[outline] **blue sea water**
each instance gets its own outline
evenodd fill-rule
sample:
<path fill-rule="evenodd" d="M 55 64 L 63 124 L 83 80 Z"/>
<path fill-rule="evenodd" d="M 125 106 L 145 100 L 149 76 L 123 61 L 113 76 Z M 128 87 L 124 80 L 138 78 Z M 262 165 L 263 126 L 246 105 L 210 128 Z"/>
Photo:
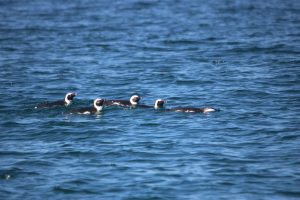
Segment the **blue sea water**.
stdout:
<path fill-rule="evenodd" d="M 230 1 L 174 0 L 122 0 L 114 1 L 100 0 L 48 1 L 1 0 L 0 8 L 0 199 L 209 199 L 300 199 L 300 4 L 298 0 L 283 1 L 279 0 L 254 1 L 234 0 Z M 139 108 L 135 109 L 107 108 L 99 115 L 69 115 L 67 108 L 33 109 L 39 102 L 60 100 L 70 90 L 79 93 L 70 109 L 90 105 L 96 97 L 108 99 L 127 99 L 133 94 L 141 94 L 143 104 L 152 105 L 157 98 L 167 99 L 167 108 L 179 106 L 214 107 L 221 111 L 208 114 L 176 113 L 159 110 Z"/>

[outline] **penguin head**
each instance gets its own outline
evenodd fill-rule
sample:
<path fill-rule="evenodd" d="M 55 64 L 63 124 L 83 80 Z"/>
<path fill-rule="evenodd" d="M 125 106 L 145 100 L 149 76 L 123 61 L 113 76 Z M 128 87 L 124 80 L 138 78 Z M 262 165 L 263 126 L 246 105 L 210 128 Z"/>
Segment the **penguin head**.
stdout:
<path fill-rule="evenodd" d="M 161 99 L 157 99 L 155 102 L 154 108 L 156 109 L 161 108 L 163 107 L 166 102 L 165 100 Z"/>
<path fill-rule="evenodd" d="M 98 110 L 96 111 L 101 111 L 103 109 L 104 99 L 102 99 L 98 98 L 94 100 L 94 107 Z"/>
<path fill-rule="evenodd" d="M 132 97 L 131 95 L 130 102 L 132 105 L 137 105 L 141 98 L 141 97 L 137 95 L 133 95 Z"/>
<path fill-rule="evenodd" d="M 72 102 L 74 98 L 77 94 L 75 93 L 67 93 L 65 97 L 65 101 L 66 105 L 70 105 Z"/>

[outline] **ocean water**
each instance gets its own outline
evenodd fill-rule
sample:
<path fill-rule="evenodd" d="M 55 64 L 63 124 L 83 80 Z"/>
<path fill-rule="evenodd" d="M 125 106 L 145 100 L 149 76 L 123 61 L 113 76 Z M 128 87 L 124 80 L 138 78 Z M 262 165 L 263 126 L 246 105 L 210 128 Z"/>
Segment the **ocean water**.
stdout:
<path fill-rule="evenodd" d="M 0 8 L 0 199 L 161 199 L 300 199 L 300 13 L 300 4 L 298 0 L 234 1 L 170 0 L 124 0 L 112 1 L 102 0 L 48 1 L 1 0 Z M 168 101 L 166 107 L 187 106 L 201 107 L 210 106 L 221 110 L 211 114 L 163 112 L 164 110 L 107 108 L 99 115 L 68 115 L 69 109 L 92 105 L 93 99 L 98 97 L 108 99 L 127 99 L 133 94 L 140 94 L 143 98 L 141 103 L 153 106 L 155 99 L 162 98 Z M 79 93 L 70 108 L 33 109 L 39 102 L 60 100 L 70 90 Z"/>

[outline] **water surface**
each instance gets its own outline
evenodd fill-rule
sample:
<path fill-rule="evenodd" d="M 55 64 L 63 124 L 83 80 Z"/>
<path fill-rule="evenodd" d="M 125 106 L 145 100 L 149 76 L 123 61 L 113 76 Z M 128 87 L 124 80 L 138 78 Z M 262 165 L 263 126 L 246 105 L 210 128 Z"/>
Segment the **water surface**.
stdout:
<path fill-rule="evenodd" d="M 211 199 L 300 199 L 300 105 L 299 70 L 300 58 L 300 4 L 297 0 L 285 1 L 274 0 L 266 1 L 159 1 L 152 0 L 100 1 L 85 0 L 67 1 L 17 1 L 5 0 L 0 2 L 0 145 L 0 199 Z M 62 108 L 35 110 L 34 106 L 40 102 L 62 99 L 70 90 L 78 93 L 72 108 L 91 105 L 95 97 L 110 99 L 127 99 L 133 94 L 141 94 L 143 104 L 152 105 L 158 97 L 168 100 L 167 107 L 186 106 L 212 106 L 221 111 L 208 114 L 175 113 L 146 109 L 107 108 L 101 115 L 84 116 L 67 114 L 68 109 Z"/>

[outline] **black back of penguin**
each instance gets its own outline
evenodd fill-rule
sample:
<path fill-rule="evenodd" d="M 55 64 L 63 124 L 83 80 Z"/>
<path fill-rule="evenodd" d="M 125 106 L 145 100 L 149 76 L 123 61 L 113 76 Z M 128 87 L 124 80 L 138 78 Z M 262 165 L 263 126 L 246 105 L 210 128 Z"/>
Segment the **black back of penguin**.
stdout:
<path fill-rule="evenodd" d="M 71 112 L 71 114 L 96 114 L 102 111 L 103 109 L 105 100 L 103 99 L 98 98 L 96 99 L 95 99 L 92 107 L 87 107 L 75 109 L 74 108 Z"/>
<path fill-rule="evenodd" d="M 62 100 L 58 100 L 53 102 L 43 102 L 39 104 L 36 107 L 35 105 L 36 110 L 38 108 L 51 108 L 59 106 L 67 106 L 71 105 L 71 104 L 73 100 L 76 95 L 76 93 L 68 93 L 64 96 L 66 97 Z"/>
<path fill-rule="evenodd" d="M 208 108 L 210 107 L 205 108 L 201 108 L 185 107 L 180 107 L 176 108 L 172 108 L 167 110 L 169 111 L 180 112 L 195 113 L 207 113 L 217 111 L 213 108 Z"/>
<path fill-rule="evenodd" d="M 139 101 L 140 101 L 141 97 L 137 95 L 133 95 L 130 99 L 131 100 L 106 100 L 105 103 L 106 106 L 121 106 L 125 107 L 134 106 L 138 105 Z"/>

